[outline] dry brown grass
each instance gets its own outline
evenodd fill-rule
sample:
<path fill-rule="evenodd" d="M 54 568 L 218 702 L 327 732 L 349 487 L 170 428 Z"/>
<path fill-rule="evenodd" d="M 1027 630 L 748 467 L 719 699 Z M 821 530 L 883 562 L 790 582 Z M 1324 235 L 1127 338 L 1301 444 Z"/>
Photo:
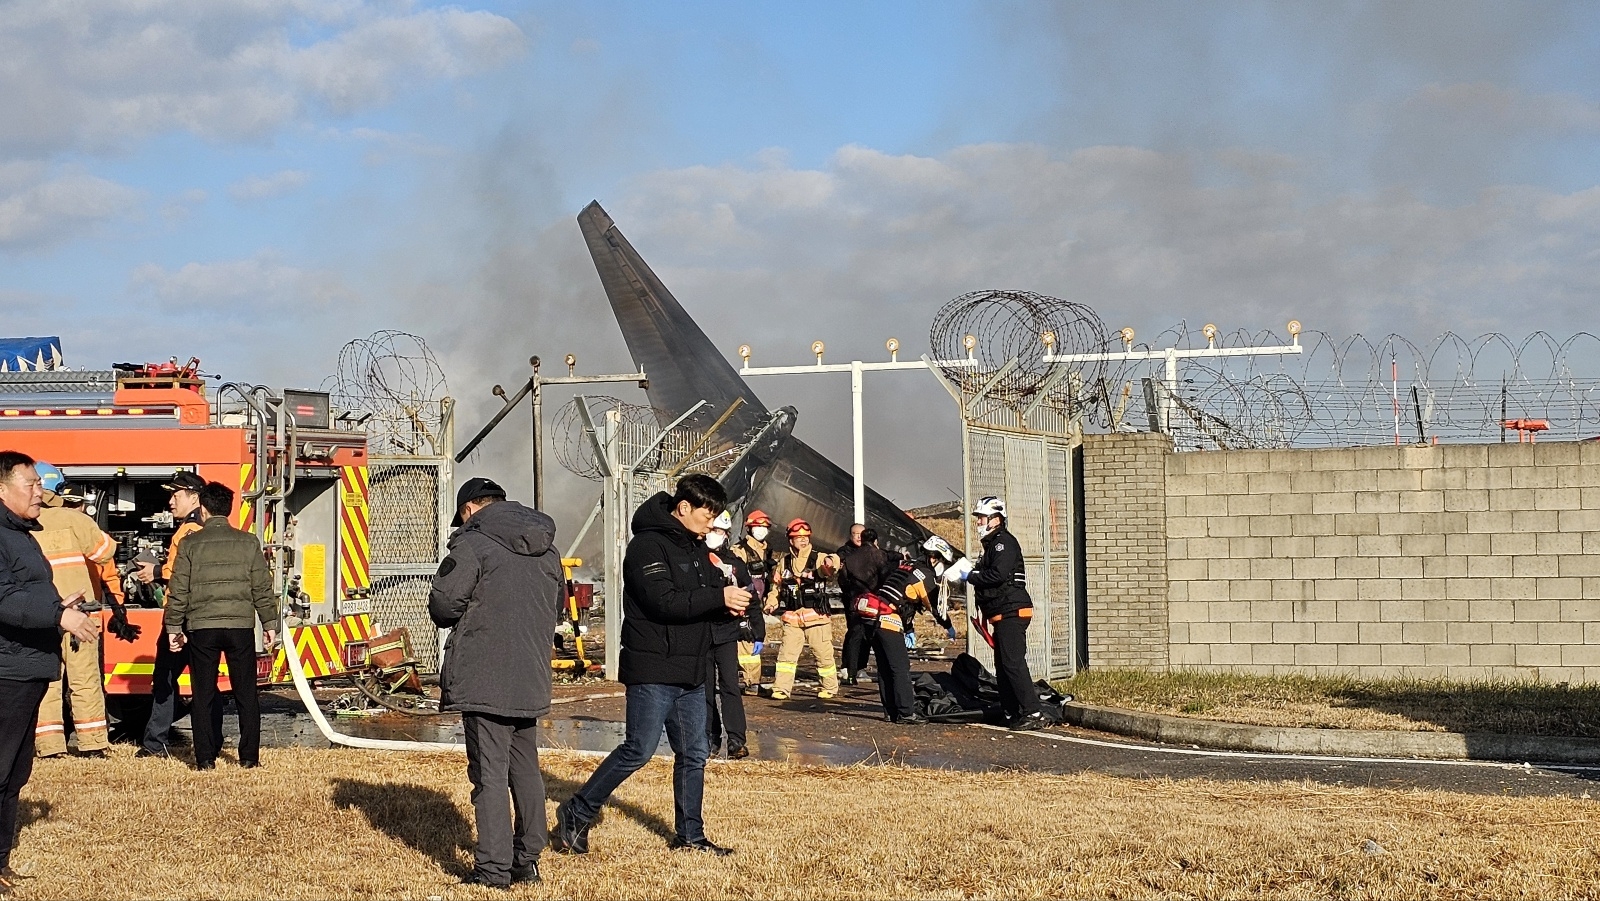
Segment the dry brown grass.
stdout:
<path fill-rule="evenodd" d="M 1387 730 L 1436 731 L 1600 737 L 1600 686 L 1545 685 L 1509 682 L 1451 682 L 1428 680 L 1359 681 L 1351 679 L 1301 676 L 1274 677 L 1204 672 L 1146 673 L 1116 670 L 1093 670 L 1060 684 L 1084 703 L 1183 716 L 1267 726 Z"/>
<path fill-rule="evenodd" d="M 873 767 L 830 769 L 747 762 L 713 767 L 708 778 L 708 833 L 739 851 L 725 861 L 665 850 L 671 827 L 670 764 L 658 760 L 624 785 L 593 834 L 595 853 L 585 857 L 544 856 L 544 885 L 517 887 L 514 898 L 936 898 L 975 897 L 1232 898 L 1587 898 L 1599 895 L 1600 869 L 1592 841 L 1600 816 L 1588 800 L 1490 797 L 1327 787 L 1315 784 L 1142 781 L 1095 775 L 974 774 Z M 42 761 L 24 795 L 26 825 L 13 863 L 32 874 L 18 898 L 483 898 L 503 895 L 456 884 L 470 864 L 471 813 L 462 757 L 346 751 L 268 750 L 264 769 L 194 773 L 175 761 L 134 760 L 120 747 L 110 761 Z M 596 760 L 552 753 L 544 760 L 552 807 L 592 771 Z"/>

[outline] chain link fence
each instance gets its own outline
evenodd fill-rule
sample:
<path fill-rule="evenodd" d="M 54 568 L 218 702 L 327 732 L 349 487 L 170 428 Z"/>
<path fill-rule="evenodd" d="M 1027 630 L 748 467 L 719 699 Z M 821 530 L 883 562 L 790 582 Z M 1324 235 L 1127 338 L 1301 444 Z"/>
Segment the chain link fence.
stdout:
<path fill-rule="evenodd" d="M 427 612 L 427 600 L 432 578 L 445 549 L 451 474 L 448 457 L 374 457 L 369 460 L 371 598 L 373 619 L 381 630 L 407 627 L 419 666 L 424 673 L 438 673 L 440 658 L 438 633 Z"/>

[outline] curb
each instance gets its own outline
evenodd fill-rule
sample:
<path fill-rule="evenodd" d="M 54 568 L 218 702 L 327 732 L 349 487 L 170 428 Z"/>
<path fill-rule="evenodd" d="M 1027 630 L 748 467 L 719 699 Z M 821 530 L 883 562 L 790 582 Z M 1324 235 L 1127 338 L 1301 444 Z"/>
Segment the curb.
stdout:
<path fill-rule="evenodd" d="M 1066 722 L 1085 728 L 1152 741 L 1225 750 L 1312 755 L 1577 764 L 1600 764 L 1600 740 L 1559 736 L 1268 727 L 1195 719 L 1070 703 L 1064 708 Z"/>

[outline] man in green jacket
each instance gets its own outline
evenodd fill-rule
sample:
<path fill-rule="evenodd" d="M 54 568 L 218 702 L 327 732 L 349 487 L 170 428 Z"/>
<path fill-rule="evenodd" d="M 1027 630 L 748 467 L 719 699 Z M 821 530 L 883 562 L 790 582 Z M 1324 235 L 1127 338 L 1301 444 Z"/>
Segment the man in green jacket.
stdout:
<path fill-rule="evenodd" d="M 259 767 L 260 717 L 256 679 L 256 644 L 254 630 L 258 616 L 263 628 L 265 647 L 271 647 L 279 628 L 279 609 L 260 541 L 252 534 L 236 529 L 227 522 L 235 500 L 233 490 L 217 482 L 207 482 L 199 493 L 206 519 L 202 528 L 185 539 L 173 564 L 164 619 L 170 650 L 189 648 L 193 699 L 191 718 L 196 769 L 213 769 L 220 744 L 221 700 L 217 686 L 219 661 L 225 654 L 240 722 L 239 766 L 247 768 Z"/>

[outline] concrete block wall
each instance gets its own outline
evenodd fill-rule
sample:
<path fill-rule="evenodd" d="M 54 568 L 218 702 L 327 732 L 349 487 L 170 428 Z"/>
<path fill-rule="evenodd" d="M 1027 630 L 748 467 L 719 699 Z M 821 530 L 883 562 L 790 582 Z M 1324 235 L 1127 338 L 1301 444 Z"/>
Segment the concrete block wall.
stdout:
<path fill-rule="evenodd" d="M 1085 435 L 1083 447 L 1085 551 L 1088 648 L 1089 667 L 1166 670 L 1169 656 L 1168 575 L 1166 560 L 1166 467 L 1172 444 L 1164 434 Z"/>
<path fill-rule="evenodd" d="M 1171 666 L 1281 674 L 1351 675 L 1362 678 L 1536 679 L 1543 682 L 1600 682 L 1600 442 L 1426 446 L 1422 447 L 1197 452 L 1165 455 L 1165 553 Z M 1086 480 L 1095 478 L 1085 442 Z"/>

